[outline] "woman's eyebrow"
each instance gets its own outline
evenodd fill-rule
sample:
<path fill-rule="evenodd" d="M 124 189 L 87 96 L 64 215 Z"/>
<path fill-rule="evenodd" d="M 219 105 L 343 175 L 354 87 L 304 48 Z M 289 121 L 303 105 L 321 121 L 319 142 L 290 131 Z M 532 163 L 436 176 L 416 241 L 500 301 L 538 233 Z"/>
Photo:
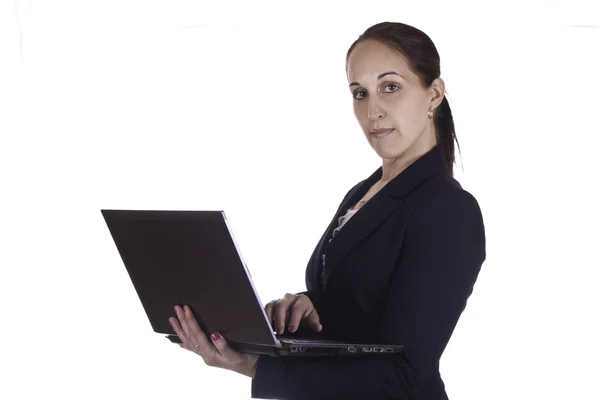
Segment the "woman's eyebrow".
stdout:
<path fill-rule="evenodd" d="M 399 76 L 404 79 L 405 78 L 401 75 L 393 71 L 388 71 L 390 72 L 385 72 L 379 75 L 377 78 L 379 80 L 385 76 L 390 74 L 394 74 Z M 357 82 L 353 82 L 348 85 L 350 86 L 356 86 L 361 85 Z"/>

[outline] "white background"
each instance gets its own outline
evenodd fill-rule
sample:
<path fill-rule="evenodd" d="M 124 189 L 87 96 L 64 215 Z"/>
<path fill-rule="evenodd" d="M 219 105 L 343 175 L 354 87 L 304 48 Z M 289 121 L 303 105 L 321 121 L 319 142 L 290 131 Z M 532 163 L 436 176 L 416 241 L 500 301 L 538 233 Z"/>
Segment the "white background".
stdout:
<path fill-rule="evenodd" d="M 304 289 L 304 270 L 310 254 L 348 189 L 381 165 L 356 123 L 344 69 L 346 50 L 365 29 L 380 21 L 402 21 L 424 30 L 437 45 L 462 152 L 455 169 L 457 179 L 479 200 L 487 227 L 488 257 L 468 306 L 443 357 L 441 371 L 452 399 L 600 399 L 597 383 L 600 330 L 598 326 L 599 211 L 598 122 L 600 12 L 594 1 L 457 2 L 371 1 L 335 2 L 223 2 L 114 0 L 21 0 L 0 2 L 0 369 L 0 399 L 91 399 L 164 398 L 249 399 L 250 379 L 230 372 L 206 367 L 200 358 L 154 334 L 99 211 L 103 208 L 174 209 L 225 209 L 263 302 Z"/>

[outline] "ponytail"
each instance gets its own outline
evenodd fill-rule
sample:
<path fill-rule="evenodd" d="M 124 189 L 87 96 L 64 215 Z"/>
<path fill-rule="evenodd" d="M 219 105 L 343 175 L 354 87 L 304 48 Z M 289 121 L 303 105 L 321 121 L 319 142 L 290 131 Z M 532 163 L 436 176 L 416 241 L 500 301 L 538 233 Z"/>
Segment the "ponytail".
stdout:
<path fill-rule="evenodd" d="M 450 173 L 453 177 L 453 167 L 455 160 L 455 152 L 454 141 L 458 144 L 455 131 L 454 123 L 449 103 L 445 95 L 442 102 L 436 111 L 434 119 L 434 124 L 438 141 L 442 148 L 447 162 Z M 459 147 L 459 153 L 460 151 L 460 145 Z"/>

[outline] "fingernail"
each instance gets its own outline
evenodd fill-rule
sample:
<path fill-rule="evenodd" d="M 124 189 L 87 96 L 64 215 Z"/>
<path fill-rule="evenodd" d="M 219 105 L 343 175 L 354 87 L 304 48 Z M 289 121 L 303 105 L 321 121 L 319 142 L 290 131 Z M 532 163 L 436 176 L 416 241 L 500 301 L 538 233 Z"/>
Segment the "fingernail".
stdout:
<path fill-rule="evenodd" d="M 217 341 L 221 339 L 221 338 L 220 334 L 217 333 L 213 333 L 211 336 L 212 340 L 216 342 Z"/>
<path fill-rule="evenodd" d="M 289 328 L 290 332 L 295 332 L 296 328 L 296 326 L 294 325 L 290 325 Z"/>

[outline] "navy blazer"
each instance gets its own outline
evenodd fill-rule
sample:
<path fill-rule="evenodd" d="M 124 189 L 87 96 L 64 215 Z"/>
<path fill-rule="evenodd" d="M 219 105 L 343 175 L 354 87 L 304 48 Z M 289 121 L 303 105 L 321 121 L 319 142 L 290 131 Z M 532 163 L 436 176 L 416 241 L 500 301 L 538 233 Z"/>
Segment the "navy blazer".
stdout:
<path fill-rule="evenodd" d="M 347 193 L 309 260 L 306 273 L 307 296 L 311 298 L 319 314 L 323 330 L 316 336 L 347 341 L 370 341 L 405 345 L 401 354 L 380 354 L 369 357 L 278 357 L 260 356 L 255 377 L 252 381 L 252 397 L 267 399 L 390 399 L 439 400 L 448 398 L 439 371 L 439 361 L 471 294 L 482 265 L 486 257 L 484 224 L 478 201 L 450 175 L 442 149 L 438 144 L 389 182 L 354 215 L 333 238 L 332 234 L 340 219 L 382 176 L 381 166 L 368 178 L 360 182 Z"/>

